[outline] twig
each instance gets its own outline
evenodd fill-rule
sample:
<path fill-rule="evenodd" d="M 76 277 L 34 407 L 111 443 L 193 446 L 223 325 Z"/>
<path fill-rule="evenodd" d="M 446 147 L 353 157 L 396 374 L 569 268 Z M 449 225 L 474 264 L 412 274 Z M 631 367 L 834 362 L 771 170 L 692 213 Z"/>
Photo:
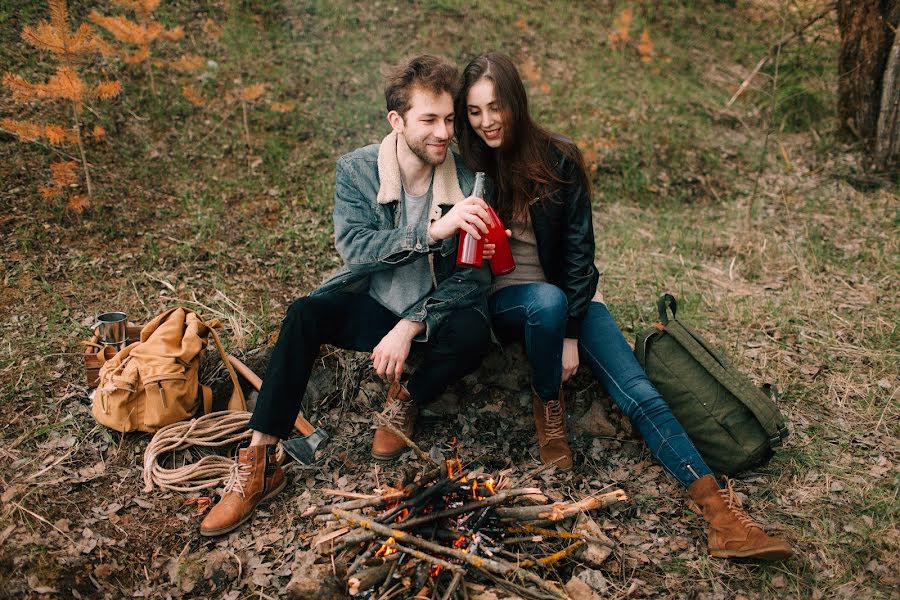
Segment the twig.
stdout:
<path fill-rule="evenodd" d="M 836 2 L 831 2 L 827 7 L 811 18 L 799 28 L 794 30 L 790 35 L 783 37 L 769 48 L 766 54 L 757 64 L 750 74 L 741 84 L 735 93 L 725 105 L 729 108 L 746 89 L 765 64 L 772 58 L 773 54 L 780 52 L 782 47 L 801 35 L 801 33 L 832 11 L 836 6 Z"/>
<path fill-rule="evenodd" d="M 420 458 L 436 466 L 441 466 L 434 459 L 422 451 L 423 450 L 403 432 L 379 414 L 375 418 L 379 426 L 384 426 L 393 434 L 400 438 L 409 448 L 413 449 Z"/>
<path fill-rule="evenodd" d="M 525 567 L 534 565 L 535 563 L 547 566 L 557 562 L 569 556 L 577 549 L 585 544 L 585 540 L 578 540 L 564 549 L 550 555 L 535 560 L 525 560 L 520 562 L 518 566 Z"/>
<path fill-rule="evenodd" d="M 521 525 L 507 529 L 507 533 L 529 533 L 533 535 L 563 539 L 567 539 L 582 540 L 607 547 L 613 548 L 614 546 L 611 541 L 589 536 L 585 536 L 580 534 L 543 528 L 528 524 Z M 503 541 L 509 541 L 508 539 Z"/>
<path fill-rule="evenodd" d="M 395 525 L 399 529 L 407 529 L 415 527 L 438 520 L 443 518 L 456 516 L 465 513 L 500 504 L 517 495 L 529 495 L 541 492 L 536 488 L 522 488 L 499 493 L 494 496 L 485 499 L 467 503 L 455 508 L 435 512 L 401 522 Z"/>
<path fill-rule="evenodd" d="M 75 122 L 74 127 L 76 135 L 77 144 L 80 152 L 85 178 L 86 187 L 88 198 L 93 202 L 93 189 L 85 150 L 81 134 L 81 128 L 77 109 L 75 104 L 73 101 L 72 106 L 73 117 Z"/>
<path fill-rule="evenodd" d="M 744 231 L 749 233 L 751 225 L 751 219 L 761 176 L 764 168 L 764 162 L 767 158 L 769 139 L 772 133 L 772 120 L 774 116 L 777 103 L 778 79 L 781 54 L 781 46 L 778 45 L 775 58 L 775 70 L 772 87 L 772 97 L 770 113 L 759 161 L 759 171 L 757 172 L 751 196 L 748 201 L 744 217 Z M 786 19 L 782 16 L 782 32 L 783 34 Z"/>
<path fill-rule="evenodd" d="M 540 466 L 528 472 L 520 478 L 520 481 L 524 482 L 548 470 L 555 465 L 565 457 L 560 455 L 559 457 L 548 463 L 543 464 Z"/>
<path fill-rule="evenodd" d="M 441 600 L 451 600 L 452 597 L 457 588 L 463 580 L 464 573 L 461 571 L 457 571 L 454 575 L 449 584 Z"/>
<path fill-rule="evenodd" d="M 389 501 L 399 499 L 404 497 L 404 493 L 398 492 L 379 497 L 375 497 L 344 502 L 327 506 L 313 506 L 304 511 L 301 516 L 306 517 L 329 514 L 331 508 L 336 507 L 343 508 L 349 510 L 355 510 L 360 508 L 375 507 L 382 505 Z"/>
<path fill-rule="evenodd" d="M 241 107 L 243 115 L 243 125 L 245 137 L 245 142 L 249 151 L 251 147 L 251 142 L 249 129 L 248 125 L 248 121 L 246 103 L 242 98 L 241 101 Z"/>
<path fill-rule="evenodd" d="M 323 493 L 329 495 L 347 498 L 358 499 L 382 499 L 382 496 L 375 494 L 365 494 L 325 488 L 320 490 Z"/>
<path fill-rule="evenodd" d="M 48 525 L 61 534 L 72 543 L 75 544 L 75 540 L 72 538 L 65 532 L 54 524 L 49 522 L 48 520 L 38 514 L 33 512 L 30 510 L 25 508 L 18 503 L 13 501 L 9 504 L 28 514 L 42 522 Z"/>
<path fill-rule="evenodd" d="M 419 559 L 444 568 L 454 572 L 463 571 L 462 567 L 407 546 L 394 542 L 385 542 L 384 545 L 398 550 Z"/>
<path fill-rule="evenodd" d="M 587 512 L 598 509 L 620 502 L 629 500 L 623 489 L 616 490 L 596 496 L 591 496 L 573 503 L 566 503 L 562 502 L 549 505 L 514 507 L 501 507 L 496 510 L 496 514 L 502 518 L 512 518 L 520 520 L 532 520 L 545 519 L 551 521 L 557 521 L 572 516 L 581 512 Z"/>

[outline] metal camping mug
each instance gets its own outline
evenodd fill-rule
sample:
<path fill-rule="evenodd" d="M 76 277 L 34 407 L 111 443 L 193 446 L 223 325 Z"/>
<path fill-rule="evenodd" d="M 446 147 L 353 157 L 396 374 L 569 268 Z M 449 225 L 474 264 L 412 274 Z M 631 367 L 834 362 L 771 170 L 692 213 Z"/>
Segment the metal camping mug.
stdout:
<path fill-rule="evenodd" d="M 115 346 L 117 350 L 123 349 L 126 344 L 126 333 L 127 317 L 126 313 L 120 312 L 108 312 L 100 314 L 97 318 L 97 321 L 92 328 L 95 332 L 101 344 L 109 346 Z"/>

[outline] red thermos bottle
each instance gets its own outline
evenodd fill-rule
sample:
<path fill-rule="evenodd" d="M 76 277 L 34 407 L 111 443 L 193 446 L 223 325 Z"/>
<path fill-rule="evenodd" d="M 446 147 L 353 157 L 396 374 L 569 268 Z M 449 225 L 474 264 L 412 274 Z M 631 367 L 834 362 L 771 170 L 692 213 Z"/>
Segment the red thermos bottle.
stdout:
<path fill-rule="evenodd" d="M 459 236 L 457 258 L 456 264 L 459 266 L 474 267 L 481 267 L 483 262 L 483 254 L 485 239 L 484 234 L 480 239 L 475 239 L 465 231 L 460 231 Z M 483 198 L 484 194 L 484 173 L 478 172 L 476 175 L 472 196 Z"/>
<path fill-rule="evenodd" d="M 514 270 L 516 266 L 511 251 L 508 238 L 505 232 L 505 227 L 496 212 L 492 207 L 488 207 L 491 220 L 488 233 L 486 236 L 486 241 L 495 245 L 495 252 L 493 256 L 489 261 L 490 268 L 494 276 L 498 276 L 508 274 Z"/>

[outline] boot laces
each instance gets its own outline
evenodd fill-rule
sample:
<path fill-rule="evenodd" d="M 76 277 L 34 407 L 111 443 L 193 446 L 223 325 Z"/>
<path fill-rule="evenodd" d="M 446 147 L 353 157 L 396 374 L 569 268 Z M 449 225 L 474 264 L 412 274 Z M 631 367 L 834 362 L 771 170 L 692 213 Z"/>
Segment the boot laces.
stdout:
<path fill-rule="evenodd" d="M 564 414 L 562 404 L 557 400 L 551 400 L 544 403 L 544 415 L 545 425 L 544 423 L 545 434 L 548 439 L 566 438 L 564 422 Z"/>
<path fill-rule="evenodd" d="M 244 485 L 246 484 L 251 474 L 251 465 L 234 461 L 230 468 L 229 476 L 225 484 L 224 492 L 227 493 L 234 491 L 239 494 L 242 498 L 245 497 Z"/>
<path fill-rule="evenodd" d="M 718 490 L 718 492 L 733 515 L 738 519 L 740 523 L 749 528 L 752 527 L 762 529 L 762 527 L 750 517 L 744 510 L 740 499 L 734 489 L 734 480 L 729 478 L 725 478 L 726 487 Z"/>
<path fill-rule="evenodd" d="M 399 399 L 394 399 L 391 403 L 387 405 L 381 415 L 383 420 L 400 429 L 407 425 L 409 417 L 414 405 L 413 401 L 403 401 Z"/>

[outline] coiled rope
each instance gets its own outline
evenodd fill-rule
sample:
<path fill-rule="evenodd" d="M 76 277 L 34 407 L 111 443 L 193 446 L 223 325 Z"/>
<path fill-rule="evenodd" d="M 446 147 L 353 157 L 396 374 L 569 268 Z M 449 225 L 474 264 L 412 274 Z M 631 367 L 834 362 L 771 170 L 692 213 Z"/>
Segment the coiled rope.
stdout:
<path fill-rule="evenodd" d="M 144 493 L 152 491 L 155 485 L 162 489 L 180 492 L 192 492 L 218 486 L 228 477 L 235 463 L 233 458 L 216 455 L 205 456 L 196 462 L 173 468 L 162 467 L 160 458 L 171 452 L 176 452 L 193 446 L 210 447 L 228 446 L 251 438 L 252 432 L 247 428 L 252 413 L 245 411 L 225 411 L 210 413 L 188 421 L 177 422 L 164 427 L 156 432 L 145 450 L 143 464 Z M 276 456 L 280 463 L 283 459 L 283 450 L 279 443 Z"/>

